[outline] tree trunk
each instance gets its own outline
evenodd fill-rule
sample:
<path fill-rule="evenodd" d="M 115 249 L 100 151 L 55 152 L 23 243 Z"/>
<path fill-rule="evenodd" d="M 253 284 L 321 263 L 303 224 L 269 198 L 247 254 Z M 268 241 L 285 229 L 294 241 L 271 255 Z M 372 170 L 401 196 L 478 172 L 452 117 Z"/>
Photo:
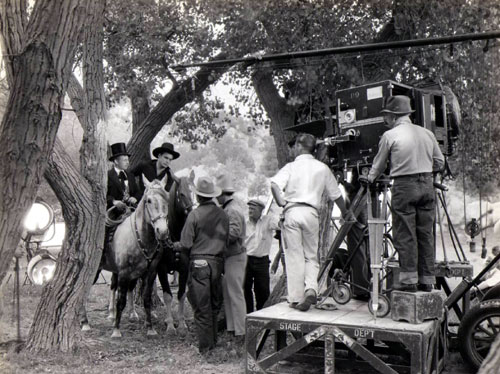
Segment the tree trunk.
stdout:
<path fill-rule="evenodd" d="M 149 150 L 150 144 L 156 135 L 175 113 L 213 84 L 230 68 L 230 65 L 221 65 L 223 66 L 205 67 L 201 68 L 193 77 L 181 83 L 179 86 L 173 87 L 171 91 L 161 99 L 159 103 L 154 107 L 138 129 L 132 136 L 128 144 L 128 149 L 131 154 L 130 163 L 131 168 L 141 162 L 144 148 Z M 224 55 L 220 54 L 214 57 L 214 60 L 223 59 Z"/>
<path fill-rule="evenodd" d="M 9 266 L 15 249 L 19 241 L 22 229 L 21 221 L 33 202 L 54 143 L 61 116 L 61 108 L 73 61 L 79 35 L 86 15 L 85 6 L 87 2 L 76 0 L 40 0 L 35 3 L 26 31 L 18 20 L 27 18 L 15 15 L 19 8 L 14 7 L 19 3 L 12 0 L 0 1 L 1 29 L 4 37 L 3 44 L 19 41 L 21 45 L 9 45 L 8 51 L 14 52 L 7 71 L 14 75 L 8 79 L 11 84 L 8 106 L 0 127 L 0 178 L 2 182 L 0 186 L 0 260 L 0 284 L 3 279 Z M 12 35 L 23 35 L 23 38 L 5 38 L 5 34 Z"/>
<path fill-rule="evenodd" d="M 150 93 L 145 85 L 139 84 L 129 91 L 129 97 L 131 102 L 132 116 L 132 134 L 136 133 L 149 114 L 150 110 L 149 99 Z M 150 146 L 142 149 L 140 154 L 138 156 L 140 160 L 149 160 L 150 156 Z"/>
<path fill-rule="evenodd" d="M 78 94 L 83 103 L 77 113 L 84 130 L 82 146 L 80 152 L 80 173 L 76 168 L 65 151 L 61 143 L 57 142 L 55 151 L 45 175 L 61 204 L 67 228 L 66 242 L 60 255 L 54 280 L 44 290 L 28 337 L 27 348 L 32 351 L 58 350 L 63 351 L 70 351 L 80 339 L 80 333 L 77 312 L 87 296 L 93 281 L 101 256 L 104 237 L 104 227 L 106 187 L 106 142 L 104 121 L 105 109 L 105 102 L 102 61 L 104 2 L 96 1 L 89 10 L 90 19 L 85 31 L 83 61 L 82 60 L 84 88 L 80 88 L 78 82 L 73 81 L 69 93 Z M 78 103 L 73 96 L 73 103 Z"/>

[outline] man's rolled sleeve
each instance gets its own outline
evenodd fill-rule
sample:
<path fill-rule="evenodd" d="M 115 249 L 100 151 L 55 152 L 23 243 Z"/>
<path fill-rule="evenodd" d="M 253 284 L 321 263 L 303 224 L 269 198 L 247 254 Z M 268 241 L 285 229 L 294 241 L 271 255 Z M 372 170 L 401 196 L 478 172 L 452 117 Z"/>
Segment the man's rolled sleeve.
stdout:
<path fill-rule="evenodd" d="M 434 136 L 433 137 L 434 144 L 433 149 L 433 171 L 442 171 L 444 167 L 445 161 L 444 157 Z"/>
<path fill-rule="evenodd" d="M 383 173 L 383 172 L 387 166 L 387 163 L 390 152 L 390 146 L 389 142 L 387 138 L 384 133 L 379 143 L 379 148 L 378 152 L 373 161 L 373 164 L 368 175 L 368 180 L 371 184 L 379 175 Z"/>
<path fill-rule="evenodd" d="M 329 200 L 333 202 L 337 200 L 338 198 L 342 196 L 342 193 L 334 176 L 330 171 L 328 171 L 326 185 L 326 189 Z"/>
<path fill-rule="evenodd" d="M 284 190 L 287 184 L 290 177 L 290 171 L 289 164 L 288 164 L 278 171 L 278 172 L 275 176 L 270 179 L 271 183 L 275 183 L 280 189 L 282 191 Z"/>

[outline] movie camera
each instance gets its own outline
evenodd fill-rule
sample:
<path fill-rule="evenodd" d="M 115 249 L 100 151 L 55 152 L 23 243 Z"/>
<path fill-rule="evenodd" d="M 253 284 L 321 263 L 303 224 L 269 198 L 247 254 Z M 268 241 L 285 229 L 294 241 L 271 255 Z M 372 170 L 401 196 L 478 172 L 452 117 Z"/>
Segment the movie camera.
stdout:
<path fill-rule="evenodd" d="M 322 120 L 296 125 L 286 129 L 295 132 L 304 132 L 312 134 L 324 140 L 319 142 L 327 145 L 326 154 L 322 159 L 328 163 L 333 170 L 339 171 L 357 168 L 370 167 L 378 150 L 378 144 L 381 136 L 388 129 L 385 125 L 383 116 L 380 112 L 384 107 L 388 97 L 396 95 L 405 95 L 411 98 L 412 107 L 415 111 L 411 116 L 412 122 L 431 130 L 435 135 L 444 155 L 451 155 L 454 150 L 454 143 L 458 135 L 457 115 L 451 115 L 452 108 L 447 101 L 447 96 L 444 89 L 436 84 L 423 87 L 415 87 L 388 80 L 336 91 L 336 102 L 334 110 L 336 119 L 328 131 L 327 121 Z"/>

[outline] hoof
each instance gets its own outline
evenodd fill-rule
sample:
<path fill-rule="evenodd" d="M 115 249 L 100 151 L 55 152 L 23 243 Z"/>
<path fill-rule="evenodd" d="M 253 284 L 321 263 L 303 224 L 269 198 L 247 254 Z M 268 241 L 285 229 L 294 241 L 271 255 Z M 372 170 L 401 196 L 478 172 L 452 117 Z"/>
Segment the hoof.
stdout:
<path fill-rule="evenodd" d="M 139 317 L 137 313 L 138 312 L 132 312 L 131 314 L 130 312 L 129 319 L 129 320 L 134 321 L 139 321 Z"/>
<path fill-rule="evenodd" d="M 122 336 L 121 331 L 118 329 L 114 329 L 112 334 L 111 337 L 112 338 L 121 338 Z"/>
<path fill-rule="evenodd" d="M 156 336 L 159 334 L 153 329 L 148 329 L 147 334 L 147 336 Z"/>
<path fill-rule="evenodd" d="M 83 325 L 82 323 L 81 330 L 83 332 L 90 331 L 91 329 L 90 325 L 88 323 L 84 323 Z"/>

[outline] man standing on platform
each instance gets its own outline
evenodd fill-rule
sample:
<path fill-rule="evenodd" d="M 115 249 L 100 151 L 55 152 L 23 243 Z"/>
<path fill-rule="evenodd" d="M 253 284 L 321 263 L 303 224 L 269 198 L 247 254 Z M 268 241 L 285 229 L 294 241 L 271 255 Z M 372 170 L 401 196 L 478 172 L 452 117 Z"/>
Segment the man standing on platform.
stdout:
<path fill-rule="evenodd" d="M 228 245 L 225 252 L 223 284 L 224 306 L 226 320 L 227 332 L 232 332 L 240 343 L 243 341 L 245 334 L 245 323 L 246 311 L 244 291 L 243 287 L 247 258 L 245 250 L 244 243 L 246 232 L 246 225 L 244 216 L 241 211 L 241 209 L 233 198 L 233 194 L 236 190 L 230 178 L 226 175 L 221 175 L 217 180 L 217 185 L 222 191 L 221 195 L 216 198 L 229 218 L 229 232 Z"/>
<path fill-rule="evenodd" d="M 272 243 L 274 230 L 279 230 L 279 217 L 270 213 L 262 215 L 265 205 L 263 202 L 257 199 L 250 199 L 248 203 L 249 220 L 247 222 L 247 227 L 245 243 L 247 257 L 246 276 L 245 274 L 244 288 L 247 314 L 254 311 L 254 295 L 255 293 L 256 309 L 258 310 L 262 309 L 270 294 L 270 281 L 269 268 L 270 262 L 269 255 Z"/>
<path fill-rule="evenodd" d="M 383 134 L 379 143 L 379 149 L 367 178 L 368 182 L 372 183 L 386 169 L 388 160 L 390 160 L 390 176 L 394 181 L 392 191 L 392 218 L 394 247 L 398 251 L 400 267 L 400 285 L 397 289 L 403 291 L 414 292 L 418 289 L 427 292 L 431 291 L 435 282 L 435 254 L 433 230 L 435 217 L 435 193 L 433 183 L 433 173 L 442 170 L 444 166 L 444 156 L 440 150 L 434 134 L 429 130 L 412 123 L 409 116 L 413 112 L 409 97 L 402 95 L 397 95 L 388 98 L 385 108 L 381 111 L 384 115 L 384 120 L 390 129 Z"/>
<path fill-rule="evenodd" d="M 208 177 L 200 177 L 196 183 L 195 192 L 199 206 L 189 214 L 181 234 L 181 241 L 174 243 L 174 249 L 178 251 L 185 250 L 189 252 L 188 298 L 193 310 L 199 345 L 199 353 L 205 353 L 214 348 L 217 342 L 218 314 L 222 306 L 222 282 L 221 277 L 224 264 L 223 254 L 227 244 L 229 229 L 229 222 L 226 213 L 220 208 L 216 206 L 213 197 L 219 196 L 221 191 Z"/>
<path fill-rule="evenodd" d="M 313 135 L 301 133 L 297 135 L 296 140 L 292 148 L 292 152 L 295 157 L 294 161 L 287 164 L 271 179 L 271 190 L 277 205 L 283 207 L 284 220 L 281 231 L 284 250 L 287 275 L 288 300 L 291 307 L 306 312 L 312 304 L 316 303 L 318 288 L 318 283 L 317 279 L 319 270 L 318 252 L 319 232 L 319 212 L 322 196 L 325 191 L 329 200 L 336 203 L 345 219 L 353 219 L 352 214 L 346 209 L 343 197 L 333 174 L 326 164 L 314 158 L 312 154 L 316 145 L 316 139 Z"/>

